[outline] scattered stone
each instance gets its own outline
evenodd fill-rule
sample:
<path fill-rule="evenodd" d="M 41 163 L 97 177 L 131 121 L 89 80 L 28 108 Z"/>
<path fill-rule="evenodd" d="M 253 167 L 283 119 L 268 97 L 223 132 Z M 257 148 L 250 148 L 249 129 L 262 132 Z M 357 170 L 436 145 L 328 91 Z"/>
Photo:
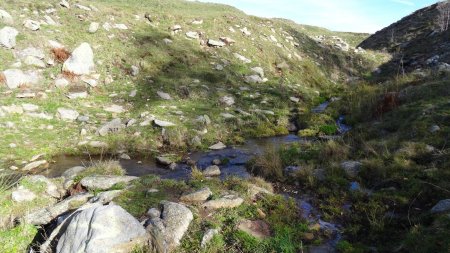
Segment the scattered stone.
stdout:
<path fill-rule="evenodd" d="M 430 209 L 431 213 L 440 213 L 449 212 L 450 210 L 450 199 L 440 200 L 431 210 Z"/>
<path fill-rule="evenodd" d="M 62 175 L 63 178 L 68 179 L 72 179 L 74 178 L 80 173 L 87 169 L 86 167 L 82 166 L 75 166 L 65 171 Z"/>
<path fill-rule="evenodd" d="M 199 34 L 198 32 L 189 31 L 188 33 L 187 31 L 185 35 L 187 35 L 185 36 L 191 39 L 199 39 Z"/>
<path fill-rule="evenodd" d="M 58 199 L 61 197 L 61 193 L 60 193 L 56 184 L 46 177 L 42 175 L 31 175 L 33 176 L 28 176 L 28 180 L 31 182 L 36 183 L 42 183 L 46 184 L 46 193 L 50 196 Z"/>
<path fill-rule="evenodd" d="M 167 166 L 173 163 L 173 161 L 170 157 L 166 156 L 158 156 L 157 155 L 156 160 L 159 164 Z"/>
<path fill-rule="evenodd" d="M 54 83 L 55 85 L 55 87 L 60 88 L 64 88 L 68 86 L 70 84 L 68 80 L 64 78 L 59 78 L 57 79 L 56 79 Z"/>
<path fill-rule="evenodd" d="M 48 162 L 45 160 L 41 160 L 39 161 L 35 161 L 28 164 L 22 168 L 22 170 L 27 171 L 33 170 L 39 168 L 39 167 L 48 165 Z"/>
<path fill-rule="evenodd" d="M 36 93 L 28 91 L 25 91 L 27 92 L 19 93 L 15 96 L 17 97 L 15 98 L 32 98 L 36 97 Z"/>
<path fill-rule="evenodd" d="M 207 187 L 206 187 L 204 188 L 203 188 L 194 192 L 181 196 L 180 200 L 186 202 L 203 202 L 207 200 L 212 194 L 211 190 Z"/>
<path fill-rule="evenodd" d="M 221 165 L 222 161 L 219 159 L 214 159 L 212 162 L 213 165 Z"/>
<path fill-rule="evenodd" d="M 9 69 L 2 72 L 6 80 L 6 84 L 8 88 L 13 89 L 17 88 L 22 85 L 30 84 L 33 85 L 39 82 L 39 78 L 37 74 L 37 73 L 32 72 L 28 72 L 26 75 L 22 70 L 16 69 Z"/>
<path fill-rule="evenodd" d="M 220 40 L 226 44 L 227 45 L 231 45 L 235 43 L 236 43 L 236 41 L 228 37 L 220 37 Z"/>
<path fill-rule="evenodd" d="M 70 8 L 70 4 L 65 0 L 63 0 L 59 3 L 62 7 L 69 8 Z"/>
<path fill-rule="evenodd" d="M 98 30 L 100 26 L 100 24 L 96 22 L 92 22 L 89 27 L 88 32 L 91 33 L 96 33 Z"/>
<path fill-rule="evenodd" d="M 280 70 L 285 70 L 290 68 L 290 66 L 286 63 L 288 62 L 284 61 L 282 62 L 278 64 L 277 64 L 276 68 Z"/>
<path fill-rule="evenodd" d="M 233 97 L 229 96 L 225 96 L 221 98 L 219 99 L 221 100 L 219 100 L 221 104 L 228 106 L 231 106 L 235 104 L 235 101 Z"/>
<path fill-rule="evenodd" d="M 248 187 L 248 193 L 251 199 L 254 199 L 257 195 L 262 194 L 273 195 L 273 192 L 261 187 L 257 186 L 253 184 L 250 184 Z"/>
<path fill-rule="evenodd" d="M 251 76 L 246 76 L 244 79 L 245 82 L 250 84 L 254 84 L 263 83 L 267 80 L 262 78 L 258 75 L 249 75 Z"/>
<path fill-rule="evenodd" d="M 203 20 L 195 20 L 191 22 L 193 23 L 191 24 L 195 25 L 199 25 L 203 24 Z"/>
<path fill-rule="evenodd" d="M 19 186 L 17 189 L 12 192 L 11 197 L 14 202 L 28 202 L 33 200 L 37 197 L 36 194 L 31 191 L 27 189 L 22 186 Z"/>
<path fill-rule="evenodd" d="M 105 111 L 112 113 L 116 113 L 118 114 L 126 112 L 126 109 L 123 108 L 123 106 L 113 104 L 113 105 L 105 107 L 104 108 Z"/>
<path fill-rule="evenodd" d="M 430 127 L 429 130 L 430 133 L 435 133 L 440 131 L 441 129 L 438 125 L 434 125 Z"/>
<path fill-rule="evenodd" d="M 236 58 L 242 61 L 243 62 L 248 64 L 252 62 L 251 60 L 237 53 L 234 53 L 235 58 Z"/>
<path fill-rule="evenodd" d="M 181 204 L 165 201 L 161 201 L 161 216 L 153 218 L 148 221 L 146 229 L 152 236 L 152 242 L 157 252 L 172 252 L 176 247 L 180 245 L 180 242 L 184 235 L 187 231 L 190 224 L 193 219 L 193 214 L 187 207 Z"/>
<path fill-rule="evenodd" d="M 217 165 L 214 165 L 210 166 L 203 170 L 203 174 L 204 176 L 209 177 L 220 176 L 221 172 L 219 167 Z"/>
<path fill-rule="evenodd" d="M 77 111 L 70 109 L 63 108 L 59 108 L 58 107 L 56 116 L 60 119 L 66 121 L 74 121 L 78 118 L 79 114 Z"/>
<path fill-rule="evenodd" d="M 257 220 L 253 221 L 249 220 L 244 220 L 238 223 L 238 229 L 247 233 L 259 239 L 264 239 L 270 237 L 270 233 L 271 234 L 269 225 L 265 222 L 261 220 Z"/>
<path fill-rule="evenodd" d="M 214 150 L 221 150 L 226 148 L 226 145 L 221 142 L 219 142 L 209 147 L 209 149 Z"/>
<path fill-rule="evenodd" d="M 97 85 L 97 80 L 93 78 L 85 77 L 87 76 L 83 76 L 82 75 L 81 80 L 87 84 L 92 87 L 96 87 Z"/>
<path fill-rule="evenodd" d="M 264 78 L 265 76 L 265 74 L 263 68 L 259 67 L 254 67 L 250 69 L 255 73 L 259 75 L 259 77 Z"/>
<path fill-rule="evenodd" d="M 36 31 L 40 29 L 40 23 L 36 21 L 28 19 L 24 21 L 23 26 L 33 31 Z"/>
<path fill-rule="evenodd" d="M 196 121 L 205 125 L 210 125 L 211 123 L 211 121 L 208 115 L 202 115 L 198 117 L 197 117 Z"/>
<path fill-rule="evenodd" d="M 216 70 L 221 71 L 224 69 L 224 66 L 220 64 L 216 64 L 215 67 Z"/>
<path fill-rule="evenodd" d="M 132 76 L 136 76 L 138 75 L 140 70 L 138 69 L 140 68 L 134 65 L 132 65 L 131 68 L 131 74 Z"/>
<path fill-rule="evenodd" d="M 215 235 L 219 234 L 219 230 L 217 229 L 208 229 L 205 233 L 203 237 L 202 236 L 201 247 L 204 248 L 208 245 L 208 244 L 213 238 Z"/>
<path fill-rule="evenodd" d="M 160 91 L 158 91 L 157 94 L 159 97 L 165 100 L 170 100 L 172 99 L 170 95 L 167 93 Z"/>
<path fill-rule="evenodd" d="M 80 115 L 77 119 L 77 121 L 82 122 L 88 122 L 90 118 L 89 116 L 84 115 Z"/>
<path fill-rule="evenodd" d="M 104 149 L 108 148 L 108 144 L 104 142 L 100 141 L 91 141 L 87 144 L 91 147 L 94 148 L 100 148 Z"/>
<path fill-rule="evenodd" d="M 91 73 L 95 68 L 94 61 L 94 55 L 91 46 L 87 43 L 83 43 L 73 51 L 71 55 L 64 63 L 63 67 L 63 71 L 69 72 L 78 75 L 87 75 Z"/>
<path fill-rule="evenodd" d="M 57 26 L 59 25 L 54 19 L 47 15 L 44 16 L 45 22 L 49 25 L 53 26 Z"/>
<path fill-rule="evenodd" d="M 171 39 L 165 38 L 164 37 L 163 41 L 166 45 L 174 43 L 173 42 Z"/>
<path fill-rule="evenodd" d="M 176 124 L 171 122 L 159 120 L 157 119 L 156 119 L 153 121 L 156 126 L 163 127 L 169 127 L 176 126 Z"/>
<path fill-rule="evenodd" d="M 24 103 L 26 104 L 22 104 L 22 107 L 24 111 L 29 112 L 34 112 L 38 110 L 39 108 L 39 106 L 32 104 Z"/>
<path fill-rule="evenodd" d="M 202 207 L 206 209 L 210 209 L 213 210 L 223 208 L 234 208 L 239 206 L 243 203 L 243 199 L 235 195 L 227 195 L 218 199 L 210 200 L 203 204 Z"/>
<path fill-rule="evenodd" d="M 121 30 L 128 30 L 128 27 L 124 24 L 115 24 L 114 23 L 113 28 Z"/>
<path fill-rule="evenodd" d="M 4 10 L 0 9 L 0 22 L 4 24 L 11 25 L 15 22 L 14 21 L 12 17 L 9 13 Z"/>
<path fill-rule="evenodd" d="M 226 113 L 222 113 L 219 115 L 226 119 L 231 119 L 237 117 L 233 115 L 234 114 Z"/>
<path fill-rule="evenodd" d="M 8 106 L 1 106 L 1 108 L 5 113 L 12 114 L 23 114 L 23 112 L 24 112 L 22 107 L 17 105 L 12 105 Z"/>
<path fill-rule="evenodd" d="M 119 158 L 123 160 L 131 160 L 131 157 L 127 154 L 124 153 L 120 155 Z"/>
<path fill-rule="evenodd" d="M 251 34 L 251 32 L 247 29 L 249 28 L 245 27 L 239 30 L 246 36 L 250 36 Z"/>
<path fill-rule="evenodd" d="M 80 4 L 74 4 L 75 7 L 80 9 L 83 10 L 87 11 L 91 11 L 92 9 L 86 6 L 84 6 Z"/>
<path fill-rule="evenodd" d="M 341 167 L 346 173 L 348 177 L 353 178 L 357 177 L 359 172 L 361 169 L 362 163 L 358 161 L 345 161 L 341 163 Z"/>
<path fill-rule="evenodd" d="M 109 122 L 105 124 L 98 130 L 98 134 L 101 136 L 105 136 L 112 133 L 116 133 L 125 128 L 125 124 L 122 123 L 120 119 L 114 119 Z"/>
<path fill-rule="evenodd" d="M 175 25 L 170 28 L 173 32 L 177 32 L 181 30 L 182 29 L 181 25 Z"/>
<path fill-rule="evenodd" d="M 227 45 L 224 42 L 210 39 L 209 38 L 207 42 L 208 46 L 213 47 L 222 47 Z"/>
<path fill-rule="evenodd" d="M 132 181 L 138 179 L 138 177 L 130 176 L 89 176 L 91 177 L 86 177 L 81 180 L 80 183 L 83 187 L 94 190 L 107 190 L 113 187 L 114 185 L 119 184 L 127 184 Z"/>
<path fill-rule="evenodd" d="M 81 91 L 83 92 L 72 92 L 67 95 L 68 98 L 71 99 L 83 99 L 88 97 L 88 93 L 85 91 Z"/>
<path fill-rule="evenodd" d="M 300 102 L 300 98 L 294 97 L 290 97 L 290 101 L 291 101 L 295 103 L 299 103 Z"/>
<path fill-rule="evenodd" d="M 15 47 L 16 45 L 16 37 L 19 33 L 17 30 L 11 27 L 6 26 L 0 30 L 0 45 L 9 49 L 11 49 Z"/>
<path fill-rule="evenodd" d="M 55 253 L 72 252 L 130 252 L 138 245 L 144 244 L 146 237 L 146 232 L 139 221 L 119 206 L 112 204 L 105 206 L 98 203 L 88 208 L 78 212 L 71 217 L 70 222 L 58 241 Z"/>
<path fill-rule="evenodd" d="M 29 47 L 23 50 L 18 52 L 19 57 L 24 58 L 28 57 L 26 56 L 31 56 L 39 59 L 42 60 L 45 58 L 45 54 L 43 50 L 33 47 Z"/>

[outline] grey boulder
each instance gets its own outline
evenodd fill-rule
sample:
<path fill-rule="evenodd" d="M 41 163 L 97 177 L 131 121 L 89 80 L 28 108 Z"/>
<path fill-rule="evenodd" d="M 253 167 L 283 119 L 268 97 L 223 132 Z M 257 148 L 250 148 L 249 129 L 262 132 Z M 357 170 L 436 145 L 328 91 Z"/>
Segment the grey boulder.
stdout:
<path fill-rule="evenodd" d="M 137 244 L 142 244 L 146 237 L 146 231 L 136 219 L 119 206 L 115 205 L 104 206 L 100 204 L 94 204 L 93 206 L 81 211 L 73 216 L 67 227 L 63 232 L 58 242 L 56 249 L 56 253 L 74 252 L 97 253 L 107 253 L 130 252 Z"/>
<path fill-rule="evenodd" d="M 94 56 L 93 51 L 91 47 L 88 43 L 83 43 L 73 51 L 71 55 L 64 63 L 63 67 L 63 71 L 72 73 L 78 75 L 87 75 L 94 71 L 95 66 L 94 63 Z"/>
<path fill-rule="evenodd" d="M 189 202 L 202 202 L 207 200 L 212 194 L 211 190 L 207 187 L 203 188 L 194 192 L 181 196 L 180 200 L 182 201 Z"/>
<path fill-rule="evenodd" d="M 0 45 L 9 49 L 14 48 L 16 44 L 16 37 L 19 33 L 17 30 L 11 27 L 6 26 L 0 30 Z"/>
<path fill-rule="evenodd" d="M 438 213 L 449 212 L 450 210 L 450 199 L 440 200 L 431 210 L 431 213 Z"/>
<path fill-rule="evenodd" d="M 180 242 L 184 235 L 187 231 L 190 224 L 193 219 L 193 213 L 185 206 L 174 202 L 162 201 L 161 204 L 161 216 L 150 219 L 147 223 L 146 229 L 150 234 L 152 239 L 154 250 L 157 252 L 172 252 L 176 247 L 180 245 Z"/>

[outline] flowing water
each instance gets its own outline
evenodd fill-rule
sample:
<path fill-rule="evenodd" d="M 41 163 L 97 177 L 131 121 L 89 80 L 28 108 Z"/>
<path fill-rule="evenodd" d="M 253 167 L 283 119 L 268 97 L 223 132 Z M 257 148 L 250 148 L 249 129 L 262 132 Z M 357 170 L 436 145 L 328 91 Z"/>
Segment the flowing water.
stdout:
<path fill-rule="evenodd" d="M 317 140 L 315 139 L 302 138 L 295 135 L 287 135 L 287 136 L 253 139 L 249 140 L 240 146 L 231 147 L 221 150 L 217 150 L 205 152 L 196 152 L 189 154 L 190 158 L 197 162 L 197 167 L 203 169 L 211 165 L 214 159 L 218 159 L 227 163 L 220 165 L 222 179 L 232 176 L 236 176 L 242 178 L 248 178 L 250 175 L 246 168 L 246 163 L 255 156 L 263 154 L 267 150 L 276 149 L 283 145 L 291 143 L 305 143 Z M 333 252 L 337 243 L 341 238 L 339 229 L 337 225 L 323 221 L 318 210 L 312 205 L 311 197 L 297 193 L 288 192 L 279 192 L 287 197 L 294 198 L 302 212 L 303 217 L 311 224 L 318 223 L 324 231 L 330 234 L 329 239 L 319 246 L 312 247 L 309 252 Z M 155 159 L 132 159 L 130 160 L 120 160 L 121 165 L 126 171 L 128 175 L 141 176 L 153 174 L 165 179 L 186 180 L 190 177 L 191 170 L 190 166 L 183 164 L 179 164 L 175 170 L 170 170 L 156 163 Z M 109 157 L 99 157 L 59 156 L 54 158 L 54 162 L 46 169 L 38 173 L 50 177 L 60 177 L 66 169 L 76 166 L 88 166 L 99 161 L 110 159 Z"/>

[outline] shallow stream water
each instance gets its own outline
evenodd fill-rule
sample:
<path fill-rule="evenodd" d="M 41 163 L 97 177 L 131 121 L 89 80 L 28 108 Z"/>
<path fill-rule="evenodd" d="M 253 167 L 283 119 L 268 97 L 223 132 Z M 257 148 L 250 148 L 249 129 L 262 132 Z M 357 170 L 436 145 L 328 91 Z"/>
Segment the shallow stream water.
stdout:
<path fill-rule="evenodd" d="M 240 178 L 248 178 L 250 175 L 246 167 L 246 163 L 255 156 L 263 154 L 267 150 L 276 149 L 283 145 L 291 143 L 305 143 L 317 140 L 304 138 L 292 134 L 290 135 L 266 138 L 252 139 L 248 140 L 243 145 L 231 147 L 221 150 L 216 150 L 201 152 L 194 152 L 189 155 L 190 159 L 196 161 L 198 169 L 204 169 L 211 165 L 214 159 L 218 159 L 222 161 L 228 161 L 224 164 L 220 165 L 222 179 L 232 176 L 236 176 Z M 157 175 L 164 179 L 185 180 L 189 178 L 191 171 L 190 166 L 183 164 L 179 164 L 175 170 L 170 170 L 165 166 L 160 165 L 153 159 L 133 159 L 129 160 L 120 160 L 121 165 L 126 171 L 128 175 L 136 176 L 153 175 Z M 331 231 L 332 235 L 329 240 L 325 241 L 322 245 L 311 248 L 309 252 L 333 252 L 336 245 L 341 238 L 339 229 L 337 225 L 323 221 L 319 211 L 311 203 L 310 197 L 299 193 L 294 194 L 285 192 L 279 192 L 285 196 L 294 198 L 305 219 L 311 224 L 318 223 L 326 230 Z M 62 175 L 65 170 L 75 166 L 88 166 L 100 161 L 110 159 L 107 157 L 99 157 L 59 156 L 54 158 L 54 162 L 46 169 L 38 173 L 50 177 L 58 177 Z"/>

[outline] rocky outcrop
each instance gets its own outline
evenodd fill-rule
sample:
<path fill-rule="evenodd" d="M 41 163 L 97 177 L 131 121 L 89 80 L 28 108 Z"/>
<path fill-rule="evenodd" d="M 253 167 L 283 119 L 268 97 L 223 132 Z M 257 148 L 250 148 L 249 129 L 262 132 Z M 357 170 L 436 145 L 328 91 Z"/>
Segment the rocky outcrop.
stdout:
<path fill-rule="evenodd" d="M 28 214 L 24 217 L 24 222 L 35 225 L 44 225 L 50 223 L 54 219 L 66 212 L 72 209 L 76 208 L 85 203 L 94 195 L 90 193 L 86 193 L 84 194 L 79 194 L 68 198 L 58 203 L 53 206 L 42 209 L 32 212 Z"/>

